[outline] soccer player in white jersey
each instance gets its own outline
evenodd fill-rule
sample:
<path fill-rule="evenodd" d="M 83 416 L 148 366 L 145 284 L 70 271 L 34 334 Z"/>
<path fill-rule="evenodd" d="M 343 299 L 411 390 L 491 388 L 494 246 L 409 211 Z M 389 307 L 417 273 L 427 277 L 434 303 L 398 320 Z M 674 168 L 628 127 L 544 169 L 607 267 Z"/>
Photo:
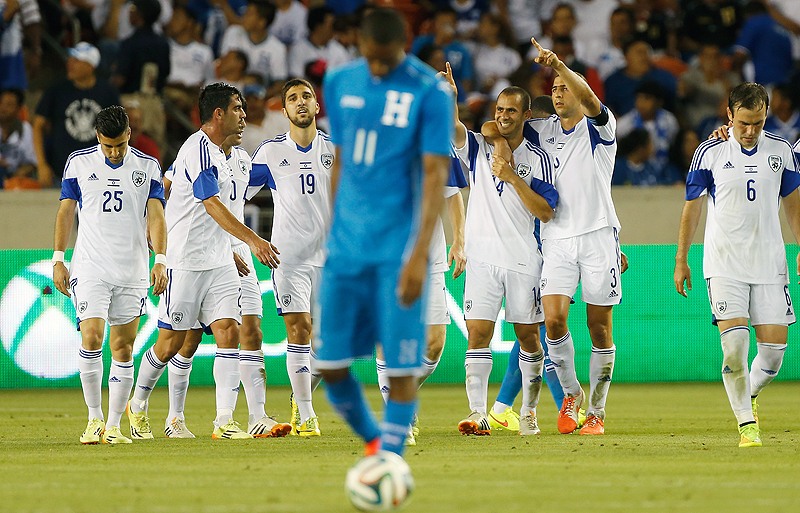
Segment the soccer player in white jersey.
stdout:
<path fill-rule="evenodd" d="M 132 442 L 120 432 L 120 423 L 134 380 L 132 351 L 141 315 L 145 314 L 148 280 L 157 296 L 167 286 L 166 256 L 166 229 L 163 206 L 164 195 L 159 164 L 155 159 L 129 147 L 130 129 L 126 112 L 122 106 L 112 106 L 98 112 L 95 123 L 98 145 L 74 152 L 68 159 L 63 175 L 61 201 L 55 224 L 53 278 L 56 288 L 74 301 L 82 343 L 79 353 L 80 378 L 89 414 L 88 426 L 79 440 L 84 444 Z M 106 320 L 109 325 L 109 341 L 112 357 L 109 380 L 109 416 L 105 424 L 101 404 L 101 384 L 103 373 L 102 347 Z M 64 253 L 72 227 L 76 204 L 78 208 L 79 230 L 69 271 L 64 264 Z M 149 269 L 147 226 L 156 255 L 154 268 Z"/>
<path fill-rule="evenodd" d="M 547 152 L 523 139 L 523 129 L 531 114 L 530 97 L 523 88 L 510 87 L 503 90 L 497 98 L 494 118 L 499 132 L 513 153 L 516 168 L 496 152 L 481 134 L 466 130 L 456 114 L 454 147 L 457 155 L 468 168 L 471 187 L 466 220 L 466 278 L 464 296 L 464 311 L 469 336 L 465 361 L 467 393 L 471 414 L 457 425 L 462 434 L 488 435 L 491 431 L 487 410 L 488 381 L 492 366 L 490 343 L 499 312 L 505 297 L 505 320 L 513 325 L 520 344 L 519 366 L 522 375 L 523 391 L 519 434 L 524 435 L 539 435 L 536 411 L 541 385 L 544 356 L 539 334 L 540 323 L 544 320 L 539 287 L 543 259 L 534 233 L 538 219 L 546 223 L 551 220 L 558 201 L 558 194 L 552 184 L 553 164 Z M 455 91 L 455 84 L 449 62 L 445 75 Z"/>
<path fill-rule="evenodd" d="M 788 141 L 763 130 L 769 102 L 765 88 L 759 84 L 743 83 L 734 88 L 729 95 L 728 116 L 733 124 L 729 129 L 727 140 L 711 139 L 700 145 L 695 152 L 686 182 L 686 202 L 682 211 L 674 276 L 676 290 L 685 297 L 692 286 L 687 257 L 705 202 L 708 210 L 704 241 L 703 270 L 714 321 L 720 332 L 723 356 L 722 375 L 724 385 L 739 428 L 741 448 L 762 446 L 757 414 L 756 396 L 777 376 L 787 345 L 788 325 L 796 321 L 788 288 L 789 276 L 779 217 L 780 204 L 782 199 L 787 220 L 796 240 L 800 241 L 800 175 L 796 158 Z M 750 333 L 748 320 L 755 330 L 758 352 L 748 371 Z M 800 255 L 796 266 L 800 274 Z"/>
<path fill-rule="evenodd" d="M 128 412 L 132 436 L 136 438 L 152 438 L 147 410 L 149 396 L 168 362 L 182 347 L 187 333 L 198 321 L 211 329 L 218 347 L 213 368 L 216 387 L 217 414 L 212 438 L 253 438 L 232 419 L 238 393 L 240 378 L 239 362 L 240 282 L 231 247 L 230 235 L 246 242 L 255 256 L 264 264 L 274 268 L 278 264 L 277 249 L 240 222 L 229 209 L 232 186 L 232 171 L 220 146 L 227 137 L 243 131 L 245 115 L 239 90 L 224 83 L 214 83 L 201 90 L 199 105 L 202 128 L 187 139 L 179 151 L 173 166 L 174 172 L 166 218 L 168 233 L 167 265 L 170 283 L 159 305 L 159 335 L 155 345 L 145 352 Z"/>
<path fill-rule="evenodd" d="M 529 120 L 523 133 L 526 139 L 549 153 L 554 161 L 554 185 L 559 194 L 559 204 L 553 219 L 541 228 L 543 263 L 541 289 L 549 353 L 565 395 L 558 419 L 558 432 L 571 433 L 578 428 L 578 413 L 586 399 L 576 375 L 573 340 L 568 328 L 569 305 L 580 281 L 582 288 L 582 298 L 587 305 L 587 324 L 592 342 L 589 373 L 590 389 L 587 418 L 579 433 L 586 435 L 604 434 L 605 405 L 614 365 L 615 348 L 612 336 L 612 307 L 620 303 L 622 294 L 620 279 L 622 265 L 618 239 L 620 227 L 611 196 L 611 180 L 617 147 L 615 118 L 609 109 L 603 105 L 582 77 L 571 70 L 551 51 L 542 47 L 532 38 L 533 44 L 539 52 L 536 62 L 558 72 L 551 91 L 557 115 L 541 120 Z"/>
<path fill-rule="evenodd" d="M 253 166 L 248 197 L 252 196 L 266 184 L 271 190 L 274 204 L 272 239 L 281 249 L 281 265 L 273 270 L 272 278 L 276 304 L 287 330 L 287 371 L 292 388 L 292 418 L 293 434 L 303 436 L 320 436 L 318 419 L 312 404 L 312 393 L 320 381 L 319 376 L 312 374 L 311 354 L 312 306 L 318 290 L 321 270 L 325 260 L 324 241 L 331 216 L 330 173 L 334 160 L 333 145 L 326 134 L 317 130 L 315 120 L 319 107 L 313 86 L 304 79 L 295 78 L 287 81 L 282 90 L 283 113 L 291 122 L 289 132 L 262 143 L 253 154 Z"/>

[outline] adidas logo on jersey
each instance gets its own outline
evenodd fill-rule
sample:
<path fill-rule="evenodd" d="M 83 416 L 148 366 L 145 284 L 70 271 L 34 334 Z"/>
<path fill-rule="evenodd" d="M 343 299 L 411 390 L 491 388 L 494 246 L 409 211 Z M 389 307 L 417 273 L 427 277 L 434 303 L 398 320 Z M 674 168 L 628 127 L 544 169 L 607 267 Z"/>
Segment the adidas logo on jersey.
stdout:
<path fill-rule="evenodd" d="M 609 293 L 608 298 L 611 298 L 618 297 L 618 293 L 614 290 L 612 290 L 610 294 Z"/>
<path fill-rule="evenodd" d="M 728 374 L 732 373 L 732 371 L 729 366 L 726 365 L 722 371 L 722 374 Z"/>
<path fill-rule="evenodd" d="M 734 168 L 733 164 L 729 161 L 727 161 L 725 165 L 724 164 L 723 169 L 732 169 Z"/>
<path fill-rule="evenodd" d="M 88 179 L 88 181 L 94 181 L 99 180 L 95 173 L 92 173 Z"/>
<path fill-rule="evenodd" d="M 310 373 L 310 371 L 307 366 L 303 366 L 298 370 L 294 373 Z"/>
<path fill-rule="evenodd" d="M 554 136 L 549 138 L 545 141 L 550 144 L 554 144 L 555 142 Z"/>
<path fill-rule="evenodd" d="M 118 383 L 122 382 L 115 376 L 114 376 L 110 378 L 109 382 L 112 383 Z"/>
<path fill-rule="evenodd" d="M 279 167 L 283 167 L 288 166 L 291 164 L 285 159 L 283 159 L 281 163 L 280 162 Z"/>

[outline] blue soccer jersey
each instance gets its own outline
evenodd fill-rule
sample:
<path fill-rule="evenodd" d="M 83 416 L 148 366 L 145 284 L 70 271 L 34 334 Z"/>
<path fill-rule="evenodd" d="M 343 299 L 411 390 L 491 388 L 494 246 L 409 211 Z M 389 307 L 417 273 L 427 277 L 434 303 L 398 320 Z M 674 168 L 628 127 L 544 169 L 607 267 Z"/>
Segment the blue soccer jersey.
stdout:
<path fill-rule="evenodd" d="M 413 242 L 412 238 L 416 233 L 421 194 L 422 158 L 425 154 L 448 156 L 453 128 L 453 104 L 452 91 L 444 81 L 436 76 L 436 72 L 414 56 L 408 56 L 391 72 L 383 78 L 373 77 L 364 58 L 336 69 L 327 75 L 324 84 L 332 142 L 338 147 L 341 162 L 330 235 L 328 241 L 329 259 L 327 264 L 376 263 L 398 261 Z"/>

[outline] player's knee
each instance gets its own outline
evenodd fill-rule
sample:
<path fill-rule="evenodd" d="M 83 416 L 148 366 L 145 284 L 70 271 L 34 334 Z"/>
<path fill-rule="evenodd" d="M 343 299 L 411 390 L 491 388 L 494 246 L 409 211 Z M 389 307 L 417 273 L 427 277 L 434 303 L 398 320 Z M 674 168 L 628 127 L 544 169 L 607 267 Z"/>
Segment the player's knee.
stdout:
<path fill-rule="evenodd" d="M 446 336 L 446 325 L 430 325 L 428 329 L 426 348 L 426 357 L 430 360 L 438 360 L 443 352 Z"/>
<path fill-rule="evenodd" d="M 127 362 L 131 361 L 132 357 L 132 345 L 124 344 L 112 349 L 112 355 L 113 359 L 119 362 Z"/>
<path fill-rule="evenodd" d="M 92 326 L 88 326 L 86 327 L 81 327 L 82 345 L 84 349 L 95 351 L 101 349 L 104 335 L 104 329 Z"/>
<path fill-rule="evenodd" d="M 468 327 L 468 344 L 470 349 L 473 349 L 489 347 L 493 333 L 493 327 L 476 326 Z"/>
<path fill-rule="evenodd" d="M 240 336 L 239 336 L 241 348 L 245 350 L 256 351 L 261 349 L 263 333 L 259 326 L 247 326 L 243 324 L 240 330 Z"/>
<path fill-rule="evenodd" d="M 240 332 L 238 324 L 234 322 L 218 326 L 213 328 L 213 333 L 217 346 L 221 348 L 238 348 L 239 344 Z"/>
<path fill-rule="evenodd" d="M 551 318 L 547 318 L 545 322 L 547 337 L 554 341 L 566 335 L 568 330 L 567 319 L 564 317 L 558 316 L 554 316 Z"/>
<path fill-rule="evenodd" d="M 608 325 L 597 323 L 587 323 L 590 336 L 594 346 L 603 348 L 606 347 L 610 347 L 611 343 L 611 329 Z"/>
<path fill-rule="evenodd" d="M 292 324 L 289 328 L 289 335 L 294 344 L 305 345 L 309 344 L 311 339 L 312 329 L 311 323 L 304 320 L 302 320 Z"/>

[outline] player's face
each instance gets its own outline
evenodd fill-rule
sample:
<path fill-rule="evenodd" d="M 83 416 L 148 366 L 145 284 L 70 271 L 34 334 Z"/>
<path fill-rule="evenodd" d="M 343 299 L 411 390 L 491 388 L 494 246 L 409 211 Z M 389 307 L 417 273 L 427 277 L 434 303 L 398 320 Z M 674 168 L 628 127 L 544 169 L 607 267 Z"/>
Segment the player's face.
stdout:
<path fill-rule="evenodd" d="M 383 77 L 387 75 L 398 66 L 404 57 L 404 43 L 398 42 L 384 45 L 380 45 L 370 38 L 366 37 L 361 37 L 359 41 L 359 48 L 362 55 L 367 59 L 371 74 L 376 77 Z"/>
<path fill-rule="evenodd" d="M 531 114 L 530 110 L 523 111 L 522 98 L 517 94 L 501 94 L 497 100 L 495 110 L 495 118 L 500 134 L 504 137 L 519 135 L 523 129 L 525 120 L 529 119 Z"/>
<path fill-rule="evenodd" d="M 241 138 L 241 135 L 246 125 L 245 121 L 246 115 L 241 100 L 238 95 L 233 95 L 227 110 L 222 115 L 222 131 L 225 136 L 236 134 Z"/>
<path fill-rule="evenodd" d="M 576 113 L 580 106 L 578 100 L 567 87 L 560 76 L 557 76 L 554 80 L 552 88 L 552 97 L 555 110 L 560 117 L 570 117 Z"/>
<path fill-rule="evenodd" d="M 98 132 L 96 132 L 98 142 L 100 143 L 101 149 L 104 155 L 113 165 L 117 165 L 121 163 L 127 153 L 130 136 L 130 128 L 127 128 L 123 134 L 115 138 L 110 138 L 105 136 Z"/>
<path fill-rule="evenodd" d="M 319 107 L 314 92 L 304 85 L 298 85 L 289 89 L 286 95 L 285 106 L 283 110 L 284 116 L 288 118 L 292 124 L 300 128 L 306 128 L 311 125 L 319 111 Z"/>
<path fill-rule="evenodd" d="M 763 129 L 767 111 L 766 106 L 762 105 L 760 109 L 754 110 L 738 107 L 732 112 L 729 107 L 727 111 L 729 119 L 733 122 L 733 132 L 735 138 L 743 148 L 748 149 L 752 148 L 757 144 L 760 134 Z"/>

